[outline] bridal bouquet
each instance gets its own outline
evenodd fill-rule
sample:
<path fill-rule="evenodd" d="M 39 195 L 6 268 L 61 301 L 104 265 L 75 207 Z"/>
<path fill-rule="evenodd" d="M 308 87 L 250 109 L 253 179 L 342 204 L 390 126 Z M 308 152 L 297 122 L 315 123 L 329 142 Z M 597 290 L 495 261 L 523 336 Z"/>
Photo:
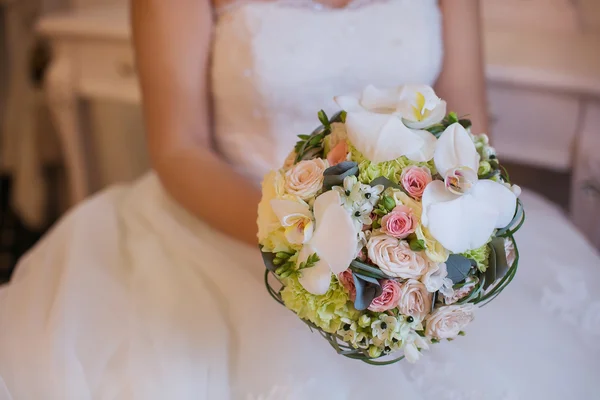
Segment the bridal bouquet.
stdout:
<path fill-rule="evenodd" d="M 321 125 L 311 135 L 302 135 L 281 169 L 270 172 L 263 181 L 263 194 L 258 213 L 258 238 L 266 267 L 265 282 L 271 295 L 329 341 L 337 352 L 348 357 L 379 365 L 392 363 L 404 358 L 411 362 L 418 361 L 422 351 L 442 340 L 452 340 L 461 335 L 474 317 L 474 309 L 494 299 L 512 280 L 517 270 L 518 250 L 513 236 L 525 220 L 518 187 L 511 184 L 486 136 L 472 134 L 470 121 L 446 112 L 446 104 L 428 86 L 408 85 L 391 89 L 366 88 L 360 97 L 340 96 L 335 99 L 342 111 L 329 119 L 323 111 L 318 114 Z"/>

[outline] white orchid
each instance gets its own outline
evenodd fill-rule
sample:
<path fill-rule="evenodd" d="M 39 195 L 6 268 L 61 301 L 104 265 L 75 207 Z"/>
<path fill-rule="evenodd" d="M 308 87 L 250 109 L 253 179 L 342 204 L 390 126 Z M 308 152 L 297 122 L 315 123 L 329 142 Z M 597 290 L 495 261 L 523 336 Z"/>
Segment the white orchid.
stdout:
<path fill-rule="evenodd" d="M 424 162 L 431 160 L 435 148 L 436 138 L 429 132 L 422 129 L 440 122 L 444 117 L 446 110 L 446 103 L 437 97 L 431 87 L 423 85 L 408 85 L 389 89 L 379 89 L 372 86 L 366 87 L 360 97 L 348 96 L 340 96 L 335 99 L 338 105 L 347 112 L 345 123 L 349 140 L 368 160 L 377 163 L 396 159 L 404 155 L 413 161 Z"/>
<path fill-rule="evenodd" d="M 324 295 L 329 288 L 332 274 L 337 275 L 348 268 L 356 253 L 357 243 L 357 231 L 347 210 L 343 207 L 341 198 L 338 192 L 331 190 L 317 197 L 314 203 L 313 209 L 315 228 L 311 238 L 303 246 L 298 257 L 298 265 L 306 261 L 310 255 L 315 254 L 320 258 L 312 267 L 301 270 L 301 275 L 299 279 L 300 284 L 309 292 L 316 295 Z"/>
<path fill-rule="evenodd" d="M 516 206 L 516 196 L 511 190 L 499 183 L 489 180 L 478 180 L 477 173 L 480 157 L 469 134 L 460 124 L 456 123 L 448 127 L 438 140 L 434 156 L 435 166 L 445 181 L 434 181 L 426 187 L 422 200 L 423 211 L 422 216 L 422 224 L 427 227 L 431 235 L 447 249 L 454 253 L 460 253 L 483 246 L 489 239 L 495 229 L 507 226 L 513 218 Z"/>
<path fill-rule="evenodd" d="M 402 115 L 405 125 L 414 129 L 423 129 L 438 123 L 444 119 L 446 112 L 446 102 L 440 99 L 431 87 L 423 85 L 405 85 L 400 89 L 399 97 L 398 112 Z"/>
<path fill-rule="evenodd" d="M 312 213 L 309 208 L 309 205 L 303 201 L 299 201 L 275 199 L 270 202 L 273 211 L 279 220 L 280 224 L 285 228 L 285 235 L 287 240 L 292 244 L 298 245 L 306 243 L 312 238 L 314 226 Z"/>

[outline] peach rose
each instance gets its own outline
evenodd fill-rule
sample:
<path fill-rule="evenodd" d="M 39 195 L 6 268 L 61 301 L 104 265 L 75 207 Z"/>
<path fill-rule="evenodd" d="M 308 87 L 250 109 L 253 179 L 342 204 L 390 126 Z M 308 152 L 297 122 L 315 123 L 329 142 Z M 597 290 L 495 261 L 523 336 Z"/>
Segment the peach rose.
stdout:
<path fill-rule="evenodd" d="M 426 327 L 425 335 L 429 338 L 434 338 L 439 340 L 446 339 L 453 339 L 458 336 L 461 331 L 474 319 L 474 311 L 476 307 L 472 304 L 466 304 L 464 305 L 451 305 L 438 308 L 435 312 L 428 316 L 425 323 Z"/>
<path fill-rule="evenodd" d="M 327 156 L 327 160 L 330 166 L 336 165 L 346 160 L 348 153 L 348 146 L 346 141 L 341 141 L 329 152 Z"/>
<path fill-rule="evenodd" d="M 428 264 L 420 253 L 412 251 L 408 243 L 387 235 L 375 235 L 370 237 L 367 243 L 367 250 L 369 259 L 375 264 L 387 275 L 391 277 L 397 277 L 405 279 L 419 279 L 427 270 Z"/>
<path fill-rule="evenodd" d="M 516 260 L 516 250 L 514 244 L 512 240 L 508 238 L 507 237 L 504 241 L 504 247 L 507 259 L 508 265 L 511 268 Z"/>
<path fill-rule="evenodd" d="M 400 296 L 400 285 L 396 281 L 392 280 L 384 280 L 382 286 L 383 291 L 382 294 L 373 300 L 368 308 L 371 311 L 378 312 L 382 312 L 396 307 L 398 303 Z"/>
<path fill-rule="evenodd" d="M 383 217 L 381 221 L 381 228 L 382 232 L 399 239 L 406 238 L 409 234 L 414 233 L 417 225 L 417 221 L 411 208 L 403 205 L 400 205 L 395 207 L 392 211 Z"/>
<path fill-rule="evenodd" d="M 411 197 L 418 199 L 421 198 L 427 185 L 432 182 L 432 178 L 430 170 L 425 167 L 411 166 L 403 169 L 401 176 L 401 184 Z"/>
<path fill-rule="evenodd" d="M 455 303 L 459 301 L 469 295 L 473 290 L 479 281 L 479 279 L 475 277 L 468 277 L 459 289 L 454 290 L 448 295 L 444 293 L 444 300 L 447 306 Z"/>
<path fill-rule="evenodd" d="M 414 279 L 408 279 L 401 287 L 401 291 L 398 306 L 400 312 L 404 315 L 412 316 L 418 320 L 423 320 L 431 310 L 432 300 L 432 295 L 428 291 L 424 284 Z"/>
<path fill-rule="evenodd" d="M 301 161 L 293 166 L 291 169 L 286 172 L 285 189 L 289 194 L 295 195 L 304 200 L 312 199 L 322 187 L 324 177 L 323 176 L 324 171 L 328 167 L 326 161 L 318 158 L 316 159 Z"/>
<path fill-rule="evenodd" d="M 354 301 L 356 297 L 356 290 L 352 273 L 350 270 L 345 270 L 347 271 L 344 271 L 338 275 L 338 279 L 341 285 L 346 289 L 349 294 L 350 301 Z"/>

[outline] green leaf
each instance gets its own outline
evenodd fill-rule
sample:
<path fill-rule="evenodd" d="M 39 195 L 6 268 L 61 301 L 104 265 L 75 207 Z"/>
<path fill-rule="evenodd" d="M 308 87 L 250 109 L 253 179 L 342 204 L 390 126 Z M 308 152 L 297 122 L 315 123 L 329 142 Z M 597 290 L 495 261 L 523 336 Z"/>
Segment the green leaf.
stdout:
<path fill-rule="evenodd" d="M 319 256 L 315 253 L 312 253 L 314 254 L 309 255 L 306 261 L 300 263 L 298 270 L 306 269 L 314 267 L 314 265 L 320 260 Z"/>
<path fill-rule="evenodd" d="M 379 220 L 374 220 L 372 224 L 372 229 L 377 229 L 381 228 L 381 224 Z"/>
<path fill-rule="evenodd" d="M 485 273 L 485 284 L 484 289 L 486 289 L 493 284 L 506 275 L 509 269 L 509 267 L 505 250 L 503 238 L 494 238 L 488 245 L 490 249 L 489 266 Z"/>
<path fill-rule="evenodd" d="M 521 227 L 525 220 L 524 209 L 523 205 L 520 199 L 517 199 L 517 203 L 514 217 L 508 225 L 504 228 L 497 231 L 496 236 L 499 237 L 506 237 L 508 233 L 513 234 Z"/>
<path fill-rule="evenodd" d="M 451 125 L 458 122 L 459 120 L 457 114 L 454 112 L 450 112 L 447 117 L 447 124 L 450 125 Z"/>
<path fill-rule="evenodd" d="M 361 274 L 375 277 L 379 279 L 392 279 L 384 273 L 378 268 L 367 264 L 358 260 L 353 260 L 351 263 L 350 268 L 353 272 Z"/>
<path fill-rule="evenodd" d="M 435 135 L 437 136 L 435 137 L 439 137 L 440 134 L 444 132 L 446 128 L 445 125 L 441 124 L 436 124 L 434 125 L 429 127 L 424 130 L 426 130 Z"/>
<path fill-rule="evenodd" d="M 409 243 L 412 251 L 418 252 L 426 249 L 425 241 L 423 240 L 415 239 L 411 239 Z"/>
<path fill-rule="evenodd" d="M 323 125 L 326 129 L 330 129 L 330 123 L 329 119 L 326 114 L 323 110 L 321 110 L 318 112 L 318 116 L 319 120 Z"/>
<path fill-rule="evenodd" d="M 332 117 L 330 119 L 330 123 L 334 123 L 338 122 L 345 123 L 347 112 L 345 111 L 341 111 L 337 113 Z"/>
<path fill-rule="evenodd" d="M 373 187 L 373 186 L 377 186 L 380 185 L 384 186 L 384 190 L 389 189 L 387 188 L 401 189 L 400 186 L 388 179 L 388 178 L 381 176 L 371 181 L 369 185 Z"/>
<path fill-rule="evenodd" d="M 354 282 L 356 291 L 356 295 L 354 303 L 355 310 L 361 311 L 365 310 L 369 307 L 371 303 L 376 297 L 380 296 L 383 290 L 378 280 L 375 278 L 367 276 L 361 274 L 353 273 Z"/>
<path fill-rule="evenodd" d="M 451 254 L 446 262 L 448 273 L 448 277 L 454 284 L 459 283 L 465 280 L 469 273 L 472 267 L 475 262 L 461 255 Z"/>
<path fill-rule="evenodd" d="M 334 186 L 343 186 L 344 178 L 351 176 L 358 176 L 359 170 L 358 164 L 354 162 L 349 161 L 345 161 L 333 166 L 328 168 L 323 172 L 324 177 L 322 190 L 325 191 L 330 190 Z"/>
<path fill-rule="evenodd" d="M 312 147 L 315 146 L 319 145 L 319 143 L 323 140 L 324 136 L 323 134 L 319 134 L 314 136 L 308 141 L 308 145 Z"/>
<path fill-rule="evenodd" d="M 469 129 L 472 125 L 472 123 L 470 119 L 460 119 L 459 121 L 458 119 L 458 123 L 464 127 L 465 129 Z"/>

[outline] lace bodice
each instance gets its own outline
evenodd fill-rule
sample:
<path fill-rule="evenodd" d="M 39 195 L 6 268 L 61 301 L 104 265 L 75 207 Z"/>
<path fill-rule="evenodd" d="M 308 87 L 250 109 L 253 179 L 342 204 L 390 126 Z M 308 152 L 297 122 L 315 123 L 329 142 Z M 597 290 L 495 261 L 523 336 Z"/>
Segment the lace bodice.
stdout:
<path fill-rule="evenodd" d="M 325 1 L 321 2 L 316 0 L 231 0 L 227 1 L 223 1 L 216 9 L 217 14 L 223 14 L 237 7 L 245 5 L 254 2 L 266 2 L 277 3 L 277 5 L 291 7 L 309 9 L 316 11 L 334 11 L 340 9 L 327 5 Z M 385 2 L 390 0 L 350 0 L 347 4 L 343 6 L 343 9 L 354 9 L 369 5 L 376 2 Z"/>
<path fill-rule="evenodd" d="M 227 160 L 258 181 L 269 169 L 279 167 L 293 147 L 298 134 L 309 133 L 318 125 L 317 112 L 323 108 L 328 114 L 338 111 L 332 96 L 354 92 L 369 84 L 385 86 L 414 82 L 432 84 L 438 75 L 442 58 L 441 19 L 436 0 L 354 0 L 344 8 L 329 8 L 310 0 L 281 0 L 277 1 L 236 1 L 218 9 L 213 51 L 212 80 L 216 145 Z"/>

